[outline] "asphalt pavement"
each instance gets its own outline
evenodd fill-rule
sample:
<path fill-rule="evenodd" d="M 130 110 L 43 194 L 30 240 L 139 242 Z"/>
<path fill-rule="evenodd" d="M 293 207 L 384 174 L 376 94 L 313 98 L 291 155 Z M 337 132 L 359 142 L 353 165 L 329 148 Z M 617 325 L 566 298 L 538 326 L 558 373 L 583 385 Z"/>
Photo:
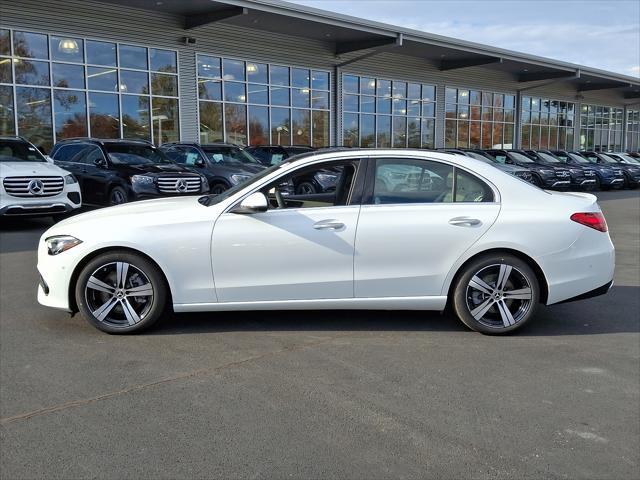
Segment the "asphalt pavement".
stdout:
<path fill-rule="evenodd" d="M 470 332 L 454 319 L 431 312 L 279 312 L 184 314 L 174 316 L 150 332 L 134 336 L 112 336 L 99 332 L 81 319 L 39 306 L 34 296 L 37 281 L 35 246 L 50 220 L 14 220 L 0 224 L 0 478 L 226 478 L 545 478 L 640 479 L 640 190 L 598 193 L 617 251 L 616 285 L 607 296 L 544 308 L 534 320 L 515 335 L 495 338 Z"/>

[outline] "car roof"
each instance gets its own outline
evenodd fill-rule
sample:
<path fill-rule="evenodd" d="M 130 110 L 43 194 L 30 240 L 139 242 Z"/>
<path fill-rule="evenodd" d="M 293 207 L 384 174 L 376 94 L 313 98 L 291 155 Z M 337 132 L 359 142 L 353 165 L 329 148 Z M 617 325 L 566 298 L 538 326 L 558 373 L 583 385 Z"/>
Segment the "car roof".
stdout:
<path fill-rule="evenodd" d="M 56 145 L 61 144 L 72 143 L 87 142 L 99 144 L 103 145 L 106 144 L 137 144 L 150 146 L 154 146 L 151 142 L 146 140 L 140 139 L 105 139 L 89 137 L 73 137 L 75 138 L 62 139 L 57 142 Z"/>

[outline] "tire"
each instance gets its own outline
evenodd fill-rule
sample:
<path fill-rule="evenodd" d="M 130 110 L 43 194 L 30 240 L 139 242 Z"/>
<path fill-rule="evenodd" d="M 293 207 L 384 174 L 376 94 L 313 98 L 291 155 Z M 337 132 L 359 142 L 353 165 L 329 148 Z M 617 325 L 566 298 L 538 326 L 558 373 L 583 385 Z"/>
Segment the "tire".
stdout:
<path fill-rule="evenodd" d="M 472 330 L 486 334 L 505 334 L 521 328 L 534 316 L 540 297 L 540 288 L 536 275 L 526 262 L 512 255 L 490 254 L 473 259 L 457 277 L 453 292 L 452 306 L 457 317 Z M 502 274 L 506 274 L 499 289 L 494 288 Z M 509 292 L 518 290 L 515 298 L 509 298 Z"/>
<path fill-rule="evenodd" d="M 81 271 L 75 286 L 75 297 L 78 310 L 89 323 L 98 329 L 108 333 L 117 334 L 136 333 L 148 328 L 158 321 L 165 312 L 168 301 L 168 288 L 161 271 L 155 264 L 140 255 L 124 251 L 112 251 L 99 255 L 90 261 Z M 129 294 L 130 289 L 138 288 L 137 295 Z M 119 275 L 122 282 L 117 282 Z M 119 283 L 120 288 L 113 287 Z"/>
<path fill-rule="evenodd" d="M 317 189 L 313 182 L 309 181 L 302 181 L 297 185 L 295 189 L 295 193 L 298 195 L 308 195 L 317 193 Z"/>
<path fill-rule="evenodd" d="M 601 183 L 599 178 L 596 176 L 595 180 L 595 184 L 591 187 L 589 191 L 600 191 L 602 187 L 601 188 Z"/>
<path fill-rule="evenodd" d="M 539 176 L 535 174 L 533 174 L 532 177 L 532 184 L 540 188 L 543 188 L 543 183 Z"/>
<path fill-rule="evenodd" d="M 125 189 L 119 186 L 115 186 L 110 190 L 108 202 L 109 202 L 109 206 L 113 206 L 123 204 L 128 202 L 128 197 Z"/>
<path fill-rule="evenodd" d="M 210 193 L 214 195 L 217 195 L 222 193 L 228 189 L 227 185 L 223 183 L 216 183 L 210 187 Z"/>

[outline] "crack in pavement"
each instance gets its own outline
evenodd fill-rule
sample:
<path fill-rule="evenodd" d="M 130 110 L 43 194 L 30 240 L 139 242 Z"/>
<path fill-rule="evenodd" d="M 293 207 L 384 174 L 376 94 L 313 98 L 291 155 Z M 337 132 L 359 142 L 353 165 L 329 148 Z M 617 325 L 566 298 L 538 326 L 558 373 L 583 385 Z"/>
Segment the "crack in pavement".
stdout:
<path fill-rule="evenodd" d="M 330 342 L 340 338 L 353 335 L 355 332 L 343 334 L 317 341 L 294 345 L 277 350 L 264 353 L 214 367 L 196 370 L 150 382 L 131 386 L 126 388 L 95 396 L 63 403 L 3 418 L 0 419 L 0 427 L 15 422 L 65 410 L 71 408 L 87 405 L 115 397 L 182 380 L 187 380 L 202 375 L 214 373 L 268 357 L 300 350 Z"/>

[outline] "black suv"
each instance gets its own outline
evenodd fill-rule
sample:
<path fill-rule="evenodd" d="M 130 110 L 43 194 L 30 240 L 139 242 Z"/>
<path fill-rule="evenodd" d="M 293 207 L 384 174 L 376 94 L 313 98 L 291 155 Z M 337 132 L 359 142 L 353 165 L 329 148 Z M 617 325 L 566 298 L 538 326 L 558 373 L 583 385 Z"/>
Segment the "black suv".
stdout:
<path fill-rule="evenodd" d="M 161 145 L 160 149 L 172 160 L 205 176 L 210 186 L 210 193 L 219 194 L 231 187 L 240 184 L 267 168 L 248 153 L 236 145 L 223 143 L 203 144 L 192 142 L 176 142 Z"/>
<path fill-rule="evenodd" d="M 596 174 L 596 184 L 595 189 L 601 189 L 605 190 L 614 187 L 622 186 L 624 181 L 623 174 L 621 169 L 614 169 L 607 165 L 599 164 L 591 161 L 578 152 L 561 150 L 553 150 L 552 153 L 569 167 L 578 166 L 588 167 L 594 170 Z"/>
<path fill-rule="evenodd" d="M 566 168 L 558 167 L 540 163 L 533 159 L 522 150 L 512 150 L 490 149 L 487 152 L 499 162 L 523 167 L 531 171 L 533 176 L 532 183 L 543 188 L 566 188 L 570 186 L 570 171 Z"/>
<path fill-rule="evenodd" d="M 572 165 L 567 165 L 564 161 L 557 157 L 550 150 L 525 150 L 525 152 L 539 163 L 547 164 L 556 167 L 563 167 L 569 169 L 570 175 L 571 187 L 578 188 L 582 188 L 588 190 L 592 190 L 597 187 L 596 174 L 594 168 Z"/>
<path fill-rule="evenodd" d="M 54 147 L 50 155 L 56 164 L 74 174 L 80 183 L 84 203 L 96 205 L 116 205 L 130 201 L 168 196 L 209 193 L 209 187 L 205 177 L 171 161 L 165 154 L 148 142 L 139 140 L 97 139 L 91 138 L 78 138 L 60 141 Z"/>
<path fill-rule="evenodd" d="M 246 151 L 247 151 L 263 164 L 268 166 L 275 165 L 295 155 L 306 153 L 316 150 L 312 147 L 306 146 L 291 146 L 269 145 L 261 145 L 246 147 Z"/>

